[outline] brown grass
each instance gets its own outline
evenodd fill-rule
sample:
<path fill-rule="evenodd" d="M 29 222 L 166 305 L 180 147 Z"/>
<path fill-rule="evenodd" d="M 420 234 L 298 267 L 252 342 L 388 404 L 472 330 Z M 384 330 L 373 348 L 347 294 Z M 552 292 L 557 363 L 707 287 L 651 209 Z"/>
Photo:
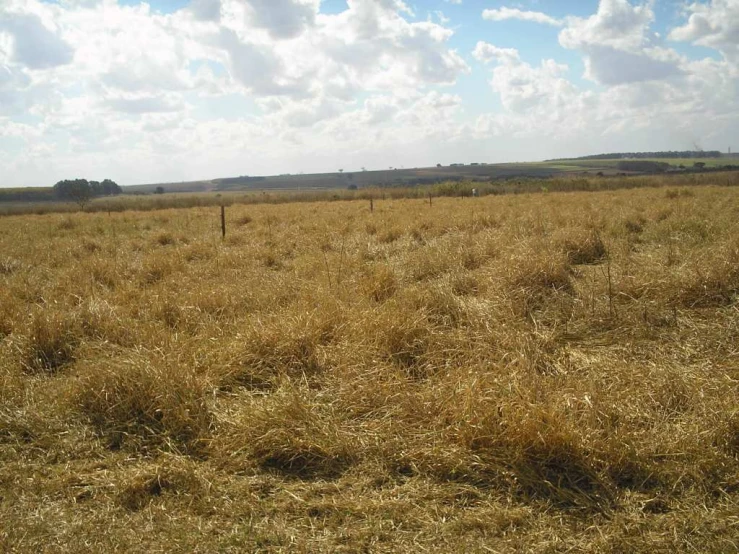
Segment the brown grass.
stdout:
<path fill-rule="evenodd" d="M 178 452 L 200 452 L 209 434 L 212 418 L 208 403 L 208 391 L 205 380 L 187 368 L 171 362 L 151 361 L 141 355 L 123 360 L 119 359 L 83 369 L 76 387 L 75 400 L 79 410 L 112 449 L 126 447 L 140 451 L 152 448 L 164 448 Z"/>
<path fill-rule="evenodd" d="M 367 201 L 229 205 L 227 240 L 220 238 L 220 210 L 205 206 L 154 211 L 11 216 L 0 219 L 0 551 L 539 552 L 735 552 L 739 509 L 739 324 L 737 298 L 739 291 L 739 193 L 734 187 L 692 186 L 685 178 L 674 188 L 432 199 L 375 198 L 372 214 Z M 549 190 L 587 185 L 563 180 Z M 624 183 L 654 184 L 649 177 Z"/>

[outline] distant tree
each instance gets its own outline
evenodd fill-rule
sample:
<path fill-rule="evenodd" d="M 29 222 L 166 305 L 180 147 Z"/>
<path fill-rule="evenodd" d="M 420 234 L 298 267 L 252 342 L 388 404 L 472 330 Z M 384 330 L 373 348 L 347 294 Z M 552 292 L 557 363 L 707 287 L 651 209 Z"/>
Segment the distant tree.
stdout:
<path fill-rule="evenodd" d="M 162 186 L 157 186 L 155 190 L 155 194 L 164 194 L 165 190 Z"/>
<path fill-rule="evenodd" d="M 121 194 L 121 187 L 111 180 L 107 179 L 101 182 L 95 181 L 88 181 L 85 179 L 76 179 L 74 180 L 66 180 L 60 181 L 54 185 L 53 190 L 55 196 L 61 200 L 74 202 L 80 206 L 80 209 L 84 210 L 86 204 L 90 202 L 94 197 Z"/>
<path fill-rule="evenodd" d="M 705 162 L 695 162 L 693 165 L 694 168 L 699 169 L 704 169 L 706 165 Z"/>
<path fill-rule="evenodd" d="M 438 163 L 437 163 L 436 167 L 439 168 L 443 167 L 442 164 Z"/>
<path fill-rule="evenodd" d="M 102 195 L 117 195 L 122 193 L 122 189 L 118 184 L 113 181 L 109 179 L 105 179 L 101 184 L 102 191 Z"/>
<path fill-rule="evenodd" d="M 61 181 L 54 185 L 54 191 L 56 196 L 61 199 L 74 202 L 79 205 L 80 209 L 84 210 L 86 204 L 92 199 L 93 193 L 89 182 L 84 179 L 77 179 L 73 180 L 67 180 Z"/>
<path fill-rule="evenodd" d="M 352 190 L 353 191 L 358 189 L 356 188 L 358 188 L 356 184 L 351 184 L 348 186 L 348 190 Z"/>
<path fill-rule="evenodd" d="M 338 173 L 343 173 L 344 170 L 342 169 L 337 170 L 340 172 Z"/>

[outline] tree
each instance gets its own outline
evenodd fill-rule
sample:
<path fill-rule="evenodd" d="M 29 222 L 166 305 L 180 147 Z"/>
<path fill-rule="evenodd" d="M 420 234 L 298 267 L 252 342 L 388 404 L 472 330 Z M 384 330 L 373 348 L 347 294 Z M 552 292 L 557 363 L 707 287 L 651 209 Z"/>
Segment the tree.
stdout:
<path fill-rule="evenodd" d="M 157 186 L 155 190 L 155 194 L 164 194 L 165 190 L 162 186 Z"/>
<path fill-rule="evenodd" d="M 64 180 L 57 183 L 53 186 L 54 195 L 61 200 L 74 202 L 80 206 L 83 211 L 85 207 L 94 197 L 100 196 L 115 195 L 122 193 L 120 186 L 110 179 L 106 179 L 102 182 L 94 181 L 88 181 L 85 179 L 77 179 L 73 180 Z"/>
<path fill-rule="evenodd" d="M 86 204 L 90 202 L 93 196 L 91 187 L 85 180 L 78 180 L 74 182 L 73 186 L 69 188 L 68 193 L 69 199 L 79 205 L 80 209 L 84 211 Z"/>
<path fill-rule="evenodd" d="M 84 179 L 76 179 L 74 180 L 67 180 L 61 181 L 54 185 L 55 194 L 61 199 L 74 202 L 79 205 L 81 210 L 84 210 L 85 205 L 92 199 L 93 192 L 89 182 Z"/>
<path fill-rule="evenodd" d="M 117 195 L 122 193 L 122 189 L 118 184 L 113 181 L 109 179 L 105 179 L 101 184 L 102 192 L 103 195 Z"/>

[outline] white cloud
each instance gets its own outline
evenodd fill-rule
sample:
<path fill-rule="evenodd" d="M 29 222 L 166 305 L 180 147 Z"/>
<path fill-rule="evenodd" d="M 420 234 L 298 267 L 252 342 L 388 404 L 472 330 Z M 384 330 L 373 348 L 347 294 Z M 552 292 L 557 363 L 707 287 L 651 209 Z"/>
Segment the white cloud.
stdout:
<path fill-rule="evenodd" d="M 483 19 L 493 21 L 520 20 L 555 26 L 562 26 L 562 21 L 540 12 L 530 11 L 526 11 L 515 8 L 502 7 L 498 9 L 485 9 L 482 14 Z"/>
<path fill-rule="evenodd" d="M 585 76 L 592 80 L 605 85 L 616 85 L 635 82 L 660 80 L 670 77 L 677 76 L 683 73 L 675 63 L 656 59 L 648 55 L 621 50 L 609 46 L 595 45 L 588 45 L 583 49 L 586 54 L 585 63 L 586 67 Z"/>
<path fill-rule="evenodd" d="M 221 18 L 221 0 L 192 0 L 188 8 L 188 9 L 198 21 L 204 21 L 219 22 Z"/>
<path fill-rule="evenodd" d="M 648 23 L 652 19 L 634 6 L 630 13 L 622 3 L 602 2 L 598 13 L 590 18 L 568 18 L 568 26 L 560 37 L 560 41 L 583 52 L 586 68 L 585 76 L 606 86 L 602 91 L 589 91 L 571 82 L 567 76 L 567 67 L 552 60 L 544 60 L 537 66 L 523 61 L 517 50 L 500 48 L 480 41 L 473 52 L 474 57 L 493 66 L 490 86 L 504 107 L 502 112 L 478 116 L 474 131 L 480 139 L 492 137 L 536 137 L 541 141 L 555 140 L 562 144 L 573 141 L 585 152 L 622 149 L 623 137 L 631 137 L 634 142 L 629 149 L 692 148 L 693 142 L 728 141 L 735 133 L 734 128 L 739 125 L 739 100 L 736 77 L 727 70 L 727 63 L 712 60 L 692 61 L 672 50 L 654 44 L 650 39 Z"/>
<path fill-rule="evenodd" d="M 440 10 L 435 10 L 434 14 L 441 25 L 446 25 L 450 23 L 450 19 L 444 15 L 444 13 Z"/>
<path fill-rule="evenodd" d="M 48 28 L 37 15 L 30 13 L 17 13 L 9 12 L 4 14 L 0 11 L 0 33 L 8 33 L 12 38 L 10 60 L 31 69 L 46 69 L 70 63 L 74 56 L 73 48 L 68 44 L 53 30 Z"/>
<path fill-rule="evenodd" d="M 184 110 L 184 105 L 181 99 L 177 97 L 170 97 L 159 95 L 154 96 L 130 97 L 108 98 L 103 105 L 115 111 L 131 114 L 159 113 L 166 112 L 176 112 Z"/>
<path fill-rule="evenodd" d="M 565 26 L 559 35 L 559 44 L 565 48 L 579 50 L 584 56 L 586 68 L 585 77 L 603 85 L 616 85 L 625 83 L 658 80 L 676 76 L 682 73 L 675 56 L 665 55 L 665 51 L 653 47 L 656 36 L 650 33 L 650 27 L 655 18 L 650 3 L 633 5 L 627 0 L 601 0 L 596 13 L 588 18 L 572 17 L 565 18 Z"/>
<path fill-rule="evenodd" d="M 315 19 L 319 8 L 320 0 L 245 0 L 247 8 L 248 17 L 254 27 L 266 29 L 273 38 L 280 39 L 293 38 L 315 24 Z"/>
<path fill-rule="evenodd" d="M 510 62 L 519 60 L 519 53 L 516 49 L 510 48 L 500 48 L 480 40 L 476 45 L 476 46 L 472 54 L 478 60 L 484 63 L 488 63 L 497 60 L 507 61 Z"/>
<path fill-rule="evenodd" d="M 672 30 L 669 35 L 669 39 L 676 41 L 687 41 L 699 45 L 712 48 L 722 53 L 725 59 L 732 64 L 735 70 L 739 70 L 739 2 L 735 0 L 712 0 L 708 3 L 694 3 L 686 7 L 686 11 L 691 14 L 686 24 Z"/>
<path fill-rule="evenodd" d="M 145 4 L 123 5 L 115 0 L 61 0 L 57 5 L 33 0 L 0 0 L 0 117 L 6 130 L 16 117 L 33 115 L 35 135 L 14 133 L 13 140 L 28 141 L 21 155 L 1 158 L 0 169 L 9 184 L 45 184 L 34 180 L 76 168 L 74 174 L 109 166 L 108 175 L 120 170 L 119 180 L 124 183 L 161 178 L 212 176 L 214 167 L 243 172 L 239 164 L 250 163 L 264 169 L 285 159 L 286 145 L 294 145 L 293 162 L 313 150 L 315 159 L 325 159 L 319 151 L 367 151 L 382 141 L 400 150 L 401 139 L 414 143 L 436 132 L 452 131 L 451 121 L 459 109 L 458 97 L 434 94 L 433 87 L 451 85 L 470 68 L 448 42 L 454 33 L 442 23 L 415 20 L 408 4 L 399 0 L 348 0 L 347 9 L 337 14 L 320 14 L 318 0 L 194 0 L 188 7 L 164 16 Z M 210 109 L 221 115 L 208 118 Z M 402 134 L 391 127 L 402 124 Z M 254 158 L 244 162 L 244 151 Z"/>
<path fill-rule="evenodd" d="M 583 56 L 586 77 L 600 87 L 574 80 L 569 67 L 557 61 L 557 43 L 551 44 L 551 59 L 532 59 L 523 36 L 516 48 L 503 48 L 480 40 L 474 48 L 475 70 L 489 72 L 486 91 L 474 90 L 476 79 L 459 79 L 472 70 L 454 46 L 456 35 L 438 14 L 422 22 L 410 10 L 411 3 L 397 0 L 350 0 L 340 13 L 320 13 L 318 0 L 193 0 L 188 7 L 163 16 L 145 4 L 124 5 L 118 0 L 0 0 L 0 134 L 6 149 L 0 152 L 0 169 L 6 185 L 43 184 L 72 175 L 108 175 L 124 183 L 185 180 L 233 174 L 409 165 L 440 161 L 464 161 L 465 156 L 510 156 L 514 160 L 529 152 L 534 139 L 541 157 L 611 149 L 691 148 L 692 142 L 728 144 L 739 126 L 739 104 L 734 33 L 735 0 L 717 0 L 687 6 L 683 23 L 669 34 L 670 39 L 692 42 L 722 51 L 725 60 L 693 59 L 668 47 L 653 31 L 655 15 L 652 1 L 602 0 L 592 16 L 555 18 L 542 13 L 504 8 L 493 10 L 493 19 L 524 19 L 545 24 L 560 23 L 559 45 Z M 20 30 L 29 30 L 43 48 L 18 47 Z M 467 26 L 461 10 L 455 10 L 455 23 Z M 489 95 L 489 114 L 481 106 Z"/>
<path fill-rule="evenodd" d="M 572 17 L 566 18 L 566 28 L 560 32 L 559 41 L 564 48 L 578 49 L 591 44 L 602 45 L 624 50 L 632 50 L 642 47 L 648 42 L 646 33 L 654 18 L 654 14 L 649 4 L 633 5 L 627 0 L 600 0 L 597 12 L 588 18 Z"/>

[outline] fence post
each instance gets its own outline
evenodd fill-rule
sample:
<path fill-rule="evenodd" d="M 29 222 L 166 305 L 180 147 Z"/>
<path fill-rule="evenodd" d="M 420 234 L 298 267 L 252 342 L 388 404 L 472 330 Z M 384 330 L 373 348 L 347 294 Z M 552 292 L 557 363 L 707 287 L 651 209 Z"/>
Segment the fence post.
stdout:
<path fill-rule="evenodd" d="M 373 200 L 372 196 L 371 198 L 370 196 L 370 208 L 371 214 L 374 211 Z"/>
<path fill-rule="evenodd" d="M 222 238 L 225 239 L 226 234 L 226 230 L 225 209 L 225 205 L 221 205 L 221 222 Z"/>

